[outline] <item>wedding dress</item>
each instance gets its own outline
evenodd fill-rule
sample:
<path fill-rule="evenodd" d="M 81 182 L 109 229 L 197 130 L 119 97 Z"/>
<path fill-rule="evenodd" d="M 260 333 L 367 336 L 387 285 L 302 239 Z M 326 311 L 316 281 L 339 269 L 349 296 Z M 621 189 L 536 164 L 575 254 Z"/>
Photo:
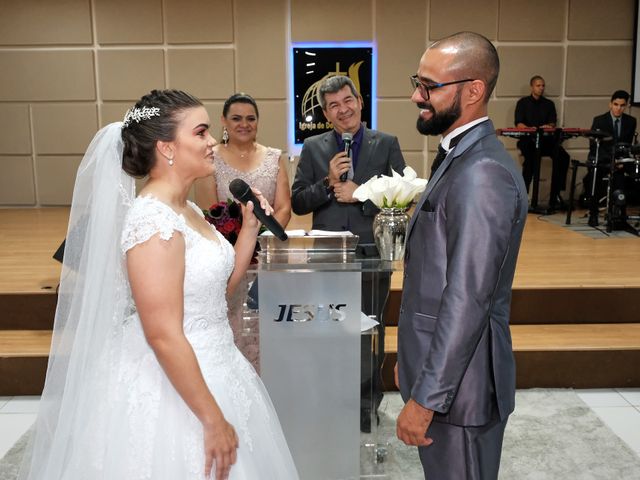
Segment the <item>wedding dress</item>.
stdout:
<path fill-rule="evenodd" d="M 236 463 L 231 468 L 229 480 L 298 479 L 297 473 L 274 409 L 266 391 L 255 371 L 235 346 L 228 322 L 225 295 L 228 278 L 234 267 L 234 249 L 217 231 L 215 242 L 187 226 L 184 217 L 153 197 L 132 198 L 133 182 L 119 167 L 122 149 L 118 124 L 112 124 L 97 134 L 80 167 L 75 188 L 68 235 L 69 250 L 65 254 L 51 356 L 36 426 L 19 478 L 58 480 L 202 480 L 205 466 L 203 427 L 171 384 L 146 341 L 126 277 L 125 252 L 157 235 L 166 240 L 181 234 L 185 240 L 184 332 L 194 351 L 206 383 L 227 420 L 234 427 L 239 438 Z M 105 164 L 104 156 L 117 157 Z M 194 204 L 189 205 L 202 214 Z"/>
<path fill-rule="evenodd" d="M 122 237 L 122 253 L 157 234 L 166 241 L 179 232 L 185 239 L 184 331 L 195 352 L 205 381 L 228 421 L 236 429 L 240 443 L 237 462 L 231 469 L 230 479 L 279 479 L 298 478 L 275 412 L 264 387 L 254 370 L 234 344 L 233 335 L 228 322 L 225 296 L 227 281 L 234 267 L 234 249 L 218 231 L 216 243 L 188 227 L 182 216 L 175 213 L 170 207 L 151 197 L 139 197 L 134 201 L 125 221 Z M 118 360 L 109 404 L 121 406 L 113 419 L 123 443 L 109 478 L 144 479 L 202 479 L 204 474 L 203 430 L 200 423 L 171 385 L 146 341 L 133 302 L 129 302 L 132 314 L 126 318 L 120 334 L 123 338 L 121 350 L 114 355 Z M 201 215 L 201 211 L 191 202 L 191 207 Z"/>

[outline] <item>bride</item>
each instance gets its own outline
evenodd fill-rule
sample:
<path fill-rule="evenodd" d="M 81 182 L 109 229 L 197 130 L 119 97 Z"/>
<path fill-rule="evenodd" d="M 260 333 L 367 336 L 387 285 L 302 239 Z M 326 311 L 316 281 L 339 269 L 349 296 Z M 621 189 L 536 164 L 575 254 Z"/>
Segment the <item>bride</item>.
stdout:
<path fill-rule="evenodd" d="M 214 141 L 209 132 L 209 116 L 199 100 L 178 90 L 153 91 L 141 98 L 120 123 L 110 124 L 96 134 L 79 168 L 75 185 L 48 371 L 35 430 L 19 477 L 25 479 L 243 479 L 298 479 L 297 474 L 274 409 L 258 376 L 234 345 L 226 314 L 226 297 L 243 278 L 253 252 L 259 227 L 250 203 L 243 210 L 243 224 L 235 249 L 205 221 L 200 210 L 186 198 L 195 179 L 212 175 Z M 149 178 L 136 199 L 132 176 Z M 260 193 L 256 192 L 263 208 L 273 211 Z"/>

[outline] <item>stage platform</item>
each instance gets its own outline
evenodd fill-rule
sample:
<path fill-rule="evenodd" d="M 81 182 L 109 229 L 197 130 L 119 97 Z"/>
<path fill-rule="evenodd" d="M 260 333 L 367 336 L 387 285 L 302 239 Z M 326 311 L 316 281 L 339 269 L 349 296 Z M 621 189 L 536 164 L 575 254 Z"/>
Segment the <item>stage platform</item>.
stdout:
<path fill-rule="evenodd" d="M 511 321 L 519 387 L 640 387 L 640 247 L 640 238 L 612 238 L 595 240 L 530 215 L 527 222 L 514 282 Z M 65 236 L 69 208 L 47 208 L 43 209 L 0 209 L 0 395 L 38 394 L 42 388 L 55 306 L 60 266 L 51 256 Z M 402 285 L 402 275 L 393 274 L 391 293 L 384 319 L 388 331 L 387 354 L 383 374 L 385 387 L 393 389 L 391 371 L 395 358 L 394 342 Z M 309 228 L 310 216 L 294 217 L 288 228 Z"/>

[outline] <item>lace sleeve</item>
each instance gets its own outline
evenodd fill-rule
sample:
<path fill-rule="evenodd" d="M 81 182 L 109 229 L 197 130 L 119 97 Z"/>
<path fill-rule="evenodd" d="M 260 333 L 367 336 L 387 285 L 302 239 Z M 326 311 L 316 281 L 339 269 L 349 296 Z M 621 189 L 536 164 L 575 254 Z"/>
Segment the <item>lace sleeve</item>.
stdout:
<path fill-rule="evenodd" d="M 183 233 L 186 225 L 184 218 L 176 213 L 169 207 L 156 199 L 149 197 L 138 197 L 134 201 L 132 206 L 127 214 L 123 228 L 121 240 L 121 250 L 123 254 L 135 246 L 145 242 L 158 233 L 162 240 L 168 240 L 173 237 L 173 232 L 176 231 Z"/>

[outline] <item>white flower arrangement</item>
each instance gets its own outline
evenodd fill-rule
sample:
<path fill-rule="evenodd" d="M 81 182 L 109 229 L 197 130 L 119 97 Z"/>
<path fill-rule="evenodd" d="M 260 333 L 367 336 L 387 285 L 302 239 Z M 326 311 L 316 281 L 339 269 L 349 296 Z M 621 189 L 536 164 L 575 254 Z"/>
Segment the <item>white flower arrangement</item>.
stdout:
<path fill-rule="evenodd" d="M 357 187 L 352 196 L 362 202 L 368 200 L 372 201 L 379 208 L 393 208 L 406 209 L 416 197 L 425 190 L 427 183 L 426 179 L 417 178 L 417 173 L 410 167 L 405 167 L 402 176 L 392 169 L 392 177 L 382 175 L 377 177 L 373 177 L 363 184 Z"/>

